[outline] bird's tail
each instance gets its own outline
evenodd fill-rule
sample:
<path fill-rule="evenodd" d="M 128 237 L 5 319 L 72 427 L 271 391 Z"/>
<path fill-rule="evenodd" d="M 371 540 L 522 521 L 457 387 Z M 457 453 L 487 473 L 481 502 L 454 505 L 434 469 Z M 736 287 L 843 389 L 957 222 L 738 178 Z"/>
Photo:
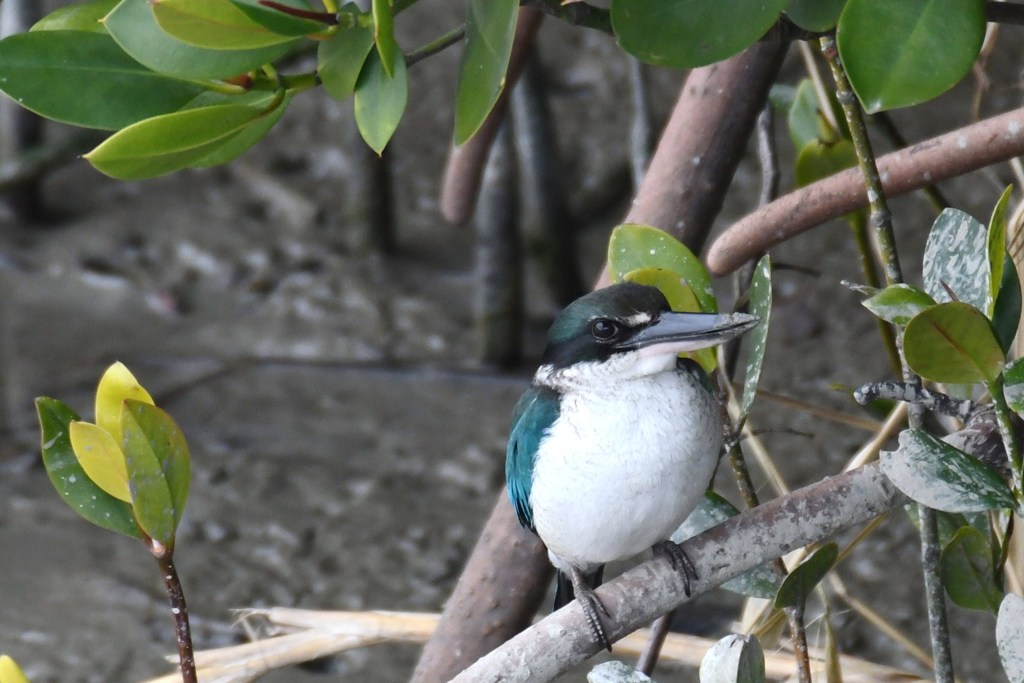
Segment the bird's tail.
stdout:
<path fill-rule="evenodd" d="M 573 601 L 575 598 L 574 588 L 570 576 L 562 571 L 557 571 L 555 595 L 553 610 L 554 612 Z M 604 565 L 600 565 L 594 572 L 584 575 L 587 585 L 594 589 L 600 586 L 603 580 L 603 575 Z"/>

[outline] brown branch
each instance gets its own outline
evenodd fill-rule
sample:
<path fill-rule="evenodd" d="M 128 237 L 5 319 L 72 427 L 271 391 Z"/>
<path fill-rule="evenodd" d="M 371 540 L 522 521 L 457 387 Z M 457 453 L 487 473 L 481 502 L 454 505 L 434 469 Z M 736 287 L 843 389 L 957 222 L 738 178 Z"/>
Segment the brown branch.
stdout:
<path fill-rule="evenodd" d="M 727 60 L 692 71 L 684 84 L 680 97 L 660 139 L 643 182 L 624 221 L 652 225 L 668 231 L 696 251 L 700 248 L 724 201 L 725 189 L 730 183 L 789 44 L 773 34 L 775 38 L 758 42 L 746 51 Z"/>
<path fill-rule="evenodd" d="M 478 195 L 484 167 L 491 145 L 507 111 L 509 94 L 517 80 L 544 15 L 540 10 L 522 6 L 519 11 L 515 35 L 505 85 L 490 113 L 474 136 L 461 146 L 452 148 L 445 168 L 440 197 L 441 213 L 448 222 L 459 225 L 465 224 L 472 216 Z"/>
<path fill-rule="evenodd" d="M 790 193 L 745 217 L 730 227 L 711 245 L 707 258 L 708 269 L 715 275 L 728 274 L 759 253 L 827 221 L 868 205 L 868 199 L 859 170 L 852 168 Z M 888 196 L 900 195 L 946 179 L 1024 154 L 1024 107 L 951 132 L 883 156 L 878 161 L 883 187 Z"/>
<path fill-rule="evenodd" d="M 750 510 L 684 543 L 686 554 L 694 560 L 699 579 L 691 585 L 694 598 L 732 578 L 796 548 L 818 541 L 889 511 L 906 501 L 874 463 L 809 486 Z M 581 608 L 576 601 L 522 633 L 454 678 L 452 683 L 499 681 L 505 683 L 550 680 L 597 653 L 601 647 L 592 639 Z M 610 639 L 617 640 L 686 601 L 680 574 L 661 558 L 639 565 L 597 590 L 610 617 L 605 626 Z"/>

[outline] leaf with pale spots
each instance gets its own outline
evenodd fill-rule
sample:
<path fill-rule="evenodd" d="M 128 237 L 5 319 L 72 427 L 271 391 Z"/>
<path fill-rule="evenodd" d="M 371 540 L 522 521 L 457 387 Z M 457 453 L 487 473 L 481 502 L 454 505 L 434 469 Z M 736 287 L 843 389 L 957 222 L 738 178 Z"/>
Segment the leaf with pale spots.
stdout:
<path fill-rule="evenodd" d="M 747 342 L 749 349 L 742 395 L 740 405 L 740 421 L 745 420 L 756 396 L 759 381 L 764 362 L 772 307 L 771 262 L 770 256 L 766 254 L 760 259 L 755 267 L 751 284 L 749 312 L 760 319 L 760 324 L 748 333 Z"/>
<path fill-rule="evenodd" d="M 700 683 L 763 683 L 765 679 L 765 663 L 763 651 L 756 636 L 746 635 L 730 634 L 717 642 L 708 650 L 702 660 L 699 671 Z"/>
<path fill-rule="evenodd" d="M 900 433 L 898 450 L 881 452 L 880 457 L 882 470 L 895 486 L 912 499 L 929 507 L 948 512 L 978 512 L 1015 506 L 1015 500 L 1008 486 L 995 470 L 960 450 L 920 430 L 907 429 Z"/>
<path fill-rule="evenodd" d="M 1004 397 L 1009 407 L 1019 415 L 1024 414 L 1024 359 L 1017 359 L 1008 365 L 1003 372 L 1003 385 Z"/>
<path fill-rule="evenodd" d="M 690 286 L 683 280 L 679 274 L 667 270 L 655 268 L 644 268 L 625 274 L 622 280 L 658 288 L 665 296 L 672 310 L 680 312 L 700 312 L 700 305 L 695 294 Z M 698 362 L 705 371 L 711 373 L 717 366 L 717 355 L 714 348 L 706 348 L 680 354 L 681 357 L 691 358 Z"/>
<path fill-rule="evenodd" d="M 996 638 L 999 654 L 1005 673 L 1010 681 L 1024 681 L 1024 597 L 1010 593 L 1006 595 L 1003 599 L 998 612 L 996 627 Z"/>
<path fill-rule="evenodd" d="M 965 608 L 997 613 L 1003 590 L 995 583 L 995 569 L 993 564 L 992 549 L 985 534 L 975 528 L 967 526 L 959 529 L 942 551 L 940 559 L 940 569 L 943 583 L 951 599 L 958 605 Z"/>
<path fill-rule="evenodd" d="M 667 233 L 655 227 L 635 224 L 621 224 L 614 229 L 609 240 L 608 259 L 612 282 L 621 282 L 627 273 L 645 268 L 659 268 L 677 273 L 693 290 L 703 312 L 717 312 L 717 304 L 709 274 L 698 258 L 683 244 Z"/>
<path fill-rule="evenodd" d="M 148 536 L 168 548 L 173 548 L 175 528 L 182 512 L 176 508 L 170 487 L 171 479 L 169 468 L 174 468 L 176 480 L 180 486 L 181 467 L 170 459 L 171 440 L 164 420 L 156 416 L 163 411 L 150 405 L 137 401 L 125 401 L 122 417 L 123 432 L 122 445 L 127 465 L 135 515 L 139 524 Z M 187 469 L 185 478 L 187 494 Z"/>
<path fill-rule="evenodd" d="M 901 283 L 889 286 L 878 291 L 862 302 L 863 306 L 881 319 L 899 326 L 906 326 L 912 318 L 928 307 L 932 306 L 936 303 L 928 293 L 912 285 Z"/>
<path fill-rule="evenodd" d="M 94 424 L 85 422 L 75 421 L 69 424 L 71 445 L 79 462 L 89 478 L 104 491 L 122 501 L 130 503 L 131 499 L 128 483 L 128 475 L 124 457 L 119 446 L 110 433 Z"/>
<path fill-rule="evenodd" d="M 927 308 L 912 319 L 905 328 L 904 349 L 908 366 L 923 378 L 937 382 L 963 384 L 978 382 L 991 382 L 998 377 L 1005 363 L 1005 356 L 989 320 L 974 306 L 960 302 L 949 302 Z"/>
<path fill-rule="evenodd" d="M 86 474 L 72 448 L 70 437 L 70 423 L 80 419 L 78 415 L 62 402 L 49 398 L 37 398 L 36 405 L 42 436 L 42 455 L 44 466 L 52 483 L 67 504 L 81 516 L 92 523 L 112 531 L 141 539 L 141 533 L 134 519 L 131 505 L 112 496 L 95 484 Z"/>
<path fill-rule="evenodd" d="M 155 403 L 152 398 L 123 363 L 115 362 L 106 369 L 98 384 L 95 401 L 96 425 L 107 432 L 114 438 L 115 444 L 121 444 L 121 429 L 120 425 L 123 402 L 127 399 L 139 400 L 151 404 Z"/>
<path fill-rule="evenodd" d="M 968 214 L 956 209 L 946 208 L 934 222 L 928 236 L 923 259 L 923 278 L 925 291 L 938 303 L 953 301 L 949 289 L 955 296 L 956 300 L 970 304 L 982 311 L 986 311 L 990 292 L 990 271 L 988 261 L 987 242 L 988 236 L 985 226 Z"/>
<path fill-rule="evenodd" d="M 775 606 L 780 609 L 804 604 L 807 598 L 820 581 L 824 578 L 834 565 L 838 556 L 838 546 L 834 543 L 829 543 L 817 549 L 796 566 L 784 580 L 775 598 Z"/>

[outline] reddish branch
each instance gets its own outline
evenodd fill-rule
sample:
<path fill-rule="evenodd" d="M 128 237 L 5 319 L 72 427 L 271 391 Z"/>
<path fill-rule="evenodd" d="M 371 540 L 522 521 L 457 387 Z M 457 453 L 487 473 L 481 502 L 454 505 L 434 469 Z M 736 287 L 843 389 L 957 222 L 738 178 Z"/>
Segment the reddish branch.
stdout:
<path fill-rule="evenodd" d="M 732 272 L 750 259 L 771 247 L 834 218 L 868 205 L 868 199 L 859 170 L 853 168 L 790 193 L 750 214 L 733 225 L 714 241 L 707 256 L 707 265 L 713 274 L 722 275 Z M 1024 154 L 1024 107 L 928 140 L 884 156 L 877 161 L 885 193 L 889 196 L 903 194 L 949 178 Z"/>

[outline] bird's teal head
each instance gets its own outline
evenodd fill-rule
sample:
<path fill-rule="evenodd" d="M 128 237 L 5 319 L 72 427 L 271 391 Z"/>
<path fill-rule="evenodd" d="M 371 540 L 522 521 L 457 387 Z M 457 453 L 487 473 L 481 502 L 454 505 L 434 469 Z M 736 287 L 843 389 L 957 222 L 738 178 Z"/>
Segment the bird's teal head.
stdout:
<path fill-rule="evenodd" d="M 542 363 L 556 371 L 582 363 L 604 364 L 610 360 L 623 371 L 636 370 L 635 374 L 648 374 L 673 367 L 677 354 L 716 345 L 742 334 L 758 324 L 757 317 L 739 313 L 729 314 L 686 313 L 672 312 L 666 297 L 656 288 L 632 283 L 621 283 L 592 292 L 578 299 L 565 308 L 551 326 Z"/>

